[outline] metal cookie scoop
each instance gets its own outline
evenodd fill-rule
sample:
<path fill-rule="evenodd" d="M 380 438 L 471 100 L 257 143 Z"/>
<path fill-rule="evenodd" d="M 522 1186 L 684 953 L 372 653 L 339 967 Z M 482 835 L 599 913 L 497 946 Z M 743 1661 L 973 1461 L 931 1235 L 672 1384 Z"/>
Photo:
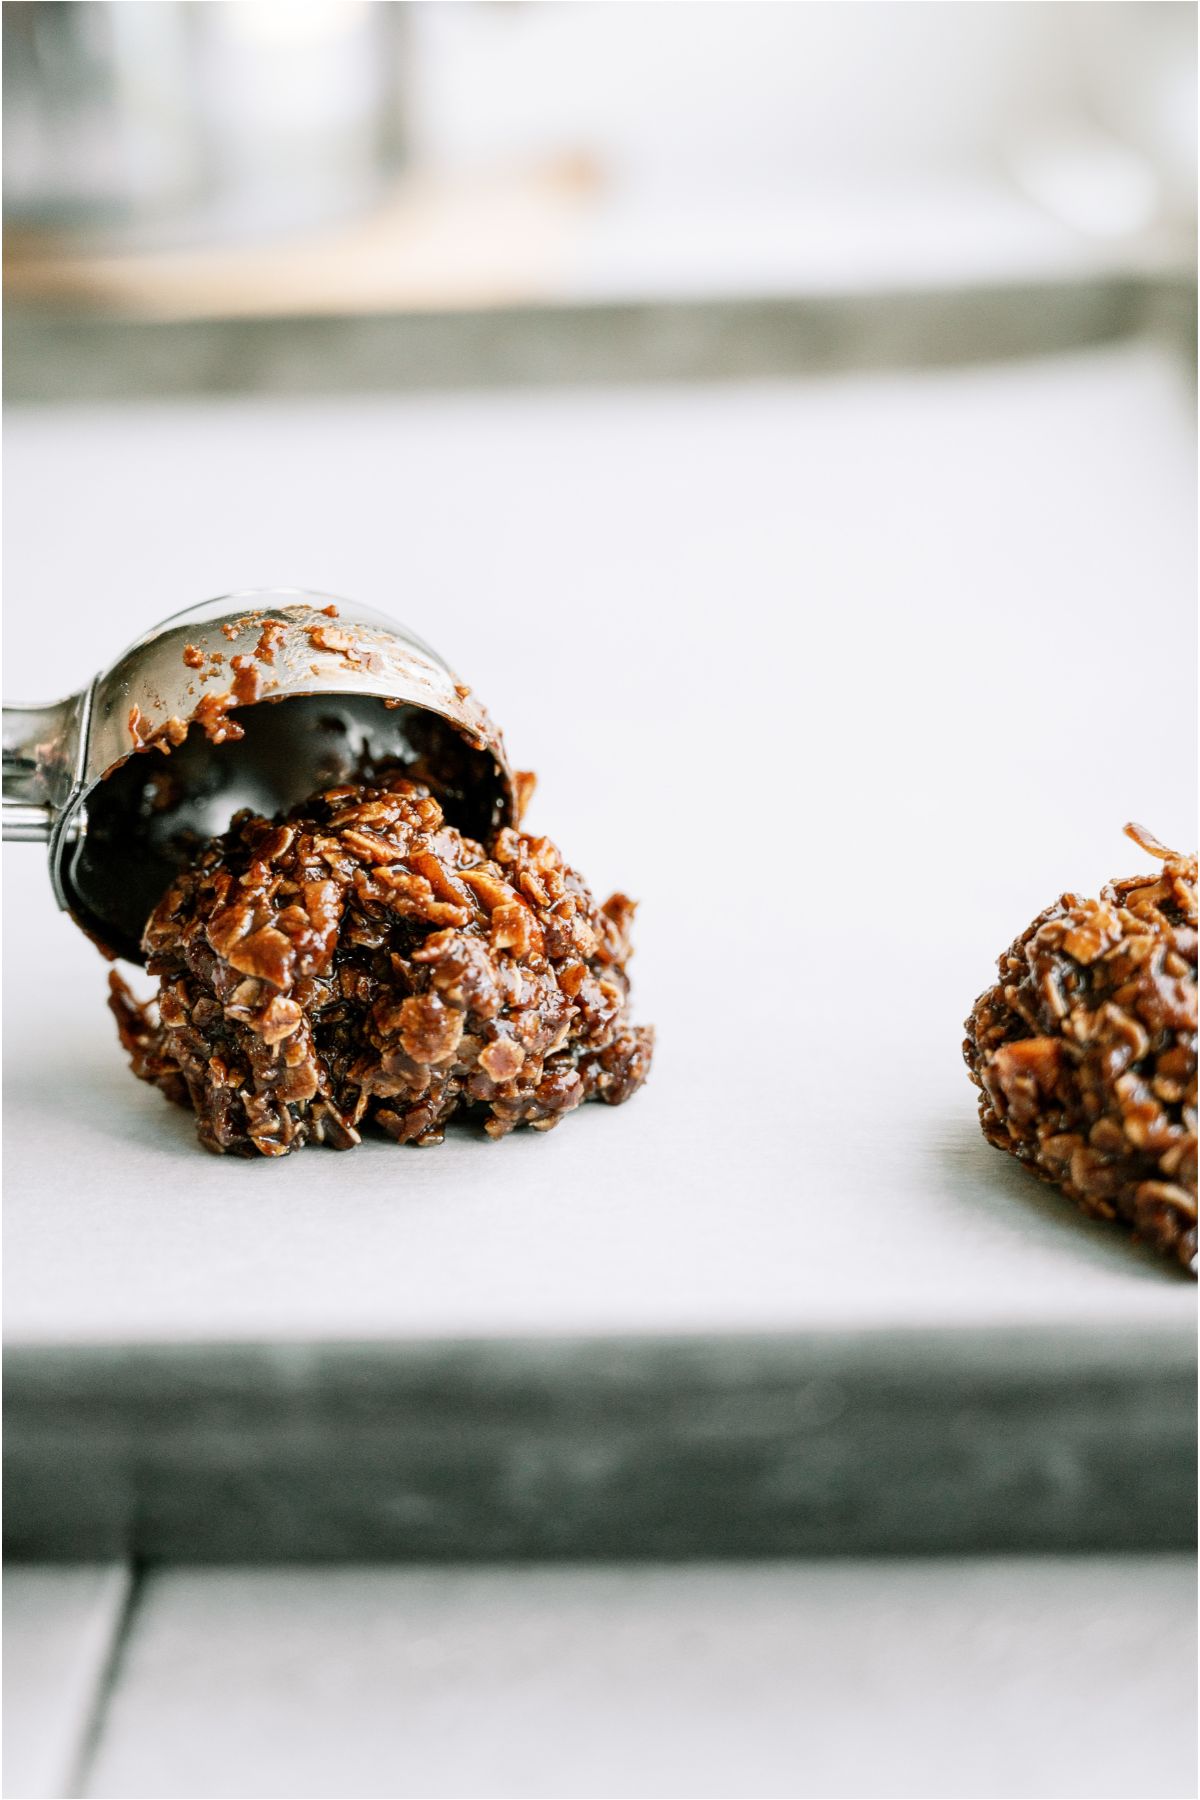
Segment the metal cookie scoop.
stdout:
<path fill-rule="evenodd" d="M 140 936 L 150 912 L 198 842 L 221 833 L 242 807 L 271 815 L 330 785 L 362 777 L 381 762 L 400 760 L 439 795 L 454 826 L 479 839 L 515 816 L 514 782 L 500 733 L 435 651 L 397 622 L 350 602 L 292 588 L 237 593 L 179 612 L 148 632 L 82 690 L 55 704 L 3 707 L 3 837 L 47 844 L 56 899 L 104 949 L 141 962 Z"/>

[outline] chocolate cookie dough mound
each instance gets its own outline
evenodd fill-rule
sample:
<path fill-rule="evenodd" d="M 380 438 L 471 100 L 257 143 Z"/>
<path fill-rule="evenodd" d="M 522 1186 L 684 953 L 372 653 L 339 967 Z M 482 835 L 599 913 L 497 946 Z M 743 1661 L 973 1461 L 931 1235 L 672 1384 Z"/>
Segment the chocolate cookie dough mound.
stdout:
<path fill-rule="evenodd" d="M 156 1003 L 142 1007 L 114 974 L 110 1002 L 135 1073 L 196 1112 L 200 1140 L 212 1151 L 279 1156 L 310 1142 L 351 1148 L 368 1122 L 402 1142 L 437 1143 L 454 1114 L 478 1113 L 492 1137 L 524 1124 L 546 1131 L 586 1099 L 620 1104 L 641 1085 L 649 1068 L 654 1035 L 626 1018 L 632 902 L 618 893 L 600 907 L 549 840 L 504 827 L 485 847 L 451 828 L 427 787 L 397 778 L 379 786 L 341 786 L 312 799 L 279 823 L 244 814 L 173 883 L 152 915 L 143 938 L 149 969 L 161 981 Z"/>
<path fill-rule="evenodd" d="M 1095 901 L 1067 893 L 1040 915 L 999 961 L 1000 981 L 980 997 L 966 1023 L 965 1059 L 980 1094 L 980 1119 L 988 1141 L 1012 1154 L 1092 1214 L 1122 1220 L 1137 1237 L 1195 1270 L 1197 1202 L 1197 861 L 1167 851 L 1138 826 L 1127 826 L 1127 834 L 1162 863 L 1159 872 L 1110 883 Z"/>

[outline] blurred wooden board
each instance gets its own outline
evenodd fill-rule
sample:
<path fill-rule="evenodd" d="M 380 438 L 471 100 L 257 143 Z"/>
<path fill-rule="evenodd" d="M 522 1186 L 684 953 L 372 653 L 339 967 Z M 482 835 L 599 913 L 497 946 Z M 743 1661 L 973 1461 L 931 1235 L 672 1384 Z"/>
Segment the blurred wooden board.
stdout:
<path fill-rule="evenodd" d="M 1162 234 L 1108 240 L 1074 230 L 1002 178 L 962 174 L 881 191 L 876 187 L 739 198 L 641 193 L 575 155 L 479 174 L 409 174 L 389 197 L 359 216 L 287 237 L 263 232 L 234 241 L 116 248 L 8 233 L 5 260 L 5 375 L 8 400 L 76 401 L 251 391 L 284 395 L 635 381 L 735 380 L 856 369 L 941 366 L 992 357 L 1048 354 L 1127 338 L 1152 327 L 1194 346 L 1194 246 Z"/>
<path fill-rule="evenodd" d="M 409 177 L 384 203 L 345 220 L 281 238 L 264 231 L 251 239 L 220 244 L 99 251 L 20 233 L 12 234 L 5 256 L 5 296 L 12 302 L 102 311 L 146 319 L 223 318 L 377 311 L 394 307 L 488 306 L 532 298 L 557 282 L 593 184 L 588 169 L 569 162 L 473 180 Z"/>
<path fill-rule="evenodd" d="M 5 235 L 5 297 L 7 302 L 152 321 L 366 315 L 612 300 L 725 299 L 953 289 L 1034 282 L 1082 283 L 1187 271 L 1191 246 L 1162 231 L 1108 239 L 1083 233 L 1037 205 L 1010 180 L 985 174 L 914 177 L 894 188 L 857 184 L 772 194 L 646 192 L 610 176 L 583 153 L 483 171 L 413 171 L 357 214 L 288 233 L 239 225 L 222 233 L 200 219 L 143 226 L 102 238 L 43 236 L 16 228 Z"/>

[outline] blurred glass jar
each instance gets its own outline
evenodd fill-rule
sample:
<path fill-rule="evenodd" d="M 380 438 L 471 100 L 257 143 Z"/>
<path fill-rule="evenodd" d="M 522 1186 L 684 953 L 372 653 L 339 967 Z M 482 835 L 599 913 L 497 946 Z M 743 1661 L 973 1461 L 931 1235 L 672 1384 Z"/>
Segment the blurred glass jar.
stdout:
<path fill-rule="evenodd" d="M 405 7 L 388 0 L 39 0 L 4 7 L 4 202 L 6 223 L 75 234 L 91 241 L 152 245 L 235 240 L 310 226 L 367 208 L 405 160 Z"/>

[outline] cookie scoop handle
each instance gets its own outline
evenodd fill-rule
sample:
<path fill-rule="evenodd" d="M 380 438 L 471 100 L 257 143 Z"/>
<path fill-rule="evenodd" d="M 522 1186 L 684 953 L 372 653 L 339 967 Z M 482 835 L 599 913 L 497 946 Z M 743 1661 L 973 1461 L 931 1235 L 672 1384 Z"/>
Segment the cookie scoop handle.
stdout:
<path fill-rule="evenodd" d="M 49 704 L 3 704 L 3 769 L 2 814 L 4 840 L 48 844 L 73 787 L 80 754 L 88 696 L 86 691 Z"/>

